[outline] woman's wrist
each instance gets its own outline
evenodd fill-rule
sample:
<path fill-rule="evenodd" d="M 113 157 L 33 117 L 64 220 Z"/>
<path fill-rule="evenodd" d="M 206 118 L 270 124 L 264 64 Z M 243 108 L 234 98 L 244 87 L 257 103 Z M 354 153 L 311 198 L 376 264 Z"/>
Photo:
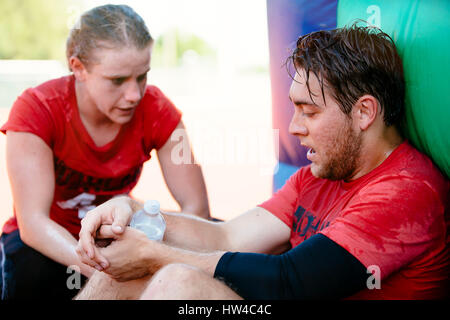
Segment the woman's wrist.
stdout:
<path fill-rule="evenodd" d="M 129 205 L 133 212 L 134 213 L 142 209 L 143 209 L 143 203 L 140 202 L 132 198 L 128 197 L 128 201 Z"/>

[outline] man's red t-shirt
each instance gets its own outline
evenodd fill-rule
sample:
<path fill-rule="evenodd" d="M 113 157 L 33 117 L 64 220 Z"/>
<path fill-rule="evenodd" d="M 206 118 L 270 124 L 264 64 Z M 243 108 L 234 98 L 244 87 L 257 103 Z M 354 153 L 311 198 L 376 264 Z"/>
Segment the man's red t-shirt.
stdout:
<path fill-rule="evenodd" d="M 271 199 L 259 205 L 274 214 L 291 228 L 290 242 L 293 247 L 319 232 L 337 243 L 358 259 L 373 275 L 368 273 L 368 280 L 372 285 L 350 298 L 365 299 L 425 299 L 442 298 L 448 296 L 450 263 L 449 258 L 448 215 L 449 181 L 445 179 L 428 158 L 404 141 L 380 166 L 364 176 L 350 182 L 328 180 L 315 178 L 312 174 L 309 166 L 299 169 Z M 377 275 L 380 282 L 381 288 L 377 290 L 376 283 Z"/>
<path fill-rule="evenodd" d="M 64 227 L 77 239 L 80 228 L 80 220 L 87 211 L 116 195 L 129 193 L 138 181 L 144 162 L 150 159 L 150 152 L 163 146 L 181 119 L 181 113 L 163 93 L 155 86 L 148 86 L 141 101 L 137 107 L 131 121 L 123 126 L 113 141 L 101 147 L 96 146 L 83 124 L 78 111 L 74 85 L 75 81 L 72 75 L 49 81 L 37 87 L 26 90 L 15 102 L 10 112 L 8 120 L 0 129 L 5 134 L 7 130 L 33 133 L 42 139 L 53 151 L 55 172 L 55 189 L 53 202 L 50 211 L 50 218 Z M 16 218 L 12 217 L 3 227 L 3 233 L 10 233 L 18 228 Z"/>

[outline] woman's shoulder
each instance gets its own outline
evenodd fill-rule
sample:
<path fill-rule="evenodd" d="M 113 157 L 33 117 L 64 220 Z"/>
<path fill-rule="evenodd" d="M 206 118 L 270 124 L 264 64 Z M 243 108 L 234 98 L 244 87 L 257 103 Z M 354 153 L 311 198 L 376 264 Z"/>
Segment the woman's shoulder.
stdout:
<path fill-rule="evenodd" d="M 73 91 L 74 85 L 74 80 L 73 75 L 68 75 L 58 78 L 49 80 L 35 87 L 30 89 L 29 92 L 36 95 L 40 98 L 47 99 L 59 98 L 62 97 L 67 96 Z"/>
<path fill-rule="evenodd" d="M 146 88 L 144 95 L 144 98 L 159 99 L 157 100 L 163 99 L 167 99 L 167 98 L 160 88 L 155 85 L 147 85 Z"/>
<path fill-rule="evenodd" d="M 165 113 L 171 110 L 175 111 L 176 108 L 172 101 L 164 94 L 160 88 L 154 85 L 147 85 L 145 92 L 140 104 L 143 107 L 141 108 L 142 112 L 149 112 L 154 115 L 155 112 L 160 113 Z"/>
<path fill-rule="evenodd" d="M 29 88 L 20 95 L 14 104 L 12 112 L 23 114 L 27 113 L 30 115 L 44 117 L 53 121 L 63 121 L 69 119 L 72 115 L 73 104 L 76 103 L 74 84 L 74 80 L 73 76 L 66 76 L 50 80 L 49 80 L 35 87 Z"/>
<path fill-rule="evenodd" d="M 41 107 L 44 107 L 50 110 L 55 109 L 56 106 L 68 106 L 70 102 L 74 95 L 74 81 L 73 76 L 66 76 L 58 78 L 49 80 L 35 87 L 30 88 L 24 91 L 19 97 L 18 102 L 21 100 L 35 106 L 38 105 Z"/>
<path fill-rule="evenodd" d="M 1 128 L 3 132 L 8 130 L 29 132 L 35 134 L 40 137 L 52 148 L 55 136 L 61 136 L 61 128 L 71 114 L 66 111 L 70 108 L 69 98 L 74 96 L 70 94 L 70 86 L 73 79 L 69 76 L 47 81 L 35 87 L 28 89 L 20 95 L 13 105 L 7 122 Z"/>

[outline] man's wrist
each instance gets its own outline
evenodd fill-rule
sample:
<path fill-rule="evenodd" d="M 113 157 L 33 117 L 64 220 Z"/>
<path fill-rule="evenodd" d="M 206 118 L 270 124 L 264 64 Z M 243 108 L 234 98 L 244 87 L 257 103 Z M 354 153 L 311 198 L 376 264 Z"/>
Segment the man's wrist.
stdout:
<path fill-rule="evenodd" d="M 152 240 L 147 239 L 148 243 L 142 246 L 141 247 L 141 257 L 142 261 L 144 261 L 149 273 L 153 275 L 155 273 L 162 267 L 171 262 L 166 259 L 170 256 L 169 252 L 172 248 L 163 244 L 163 243 Z"/>

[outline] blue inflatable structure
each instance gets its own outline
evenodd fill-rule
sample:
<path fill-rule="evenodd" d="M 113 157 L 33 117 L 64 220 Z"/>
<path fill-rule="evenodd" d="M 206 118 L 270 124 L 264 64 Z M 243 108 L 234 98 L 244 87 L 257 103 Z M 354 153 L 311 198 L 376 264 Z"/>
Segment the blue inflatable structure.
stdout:
<path fill-rule="evenodd" d="M 294 49 L 299 36 L 315 31 L 336 28 L 337 18 L 337 0 L 267 0 L 270 70 L 272 97 L 272 113 L 273 129 L 279 129 L 279 163 L 277 172 L 274 174 L 273 187 L 274 192 L 283 186 L 285 182 L 299 167 L 309 164 L 309 160 L 306 159 L 306 149 L 300 145 L 298 139 L 288 133 L 288 128 L 293 112 L 293 108 L 288 96 L 290 86 L 292 81 L 285 65 L 286 60 Z"/>

